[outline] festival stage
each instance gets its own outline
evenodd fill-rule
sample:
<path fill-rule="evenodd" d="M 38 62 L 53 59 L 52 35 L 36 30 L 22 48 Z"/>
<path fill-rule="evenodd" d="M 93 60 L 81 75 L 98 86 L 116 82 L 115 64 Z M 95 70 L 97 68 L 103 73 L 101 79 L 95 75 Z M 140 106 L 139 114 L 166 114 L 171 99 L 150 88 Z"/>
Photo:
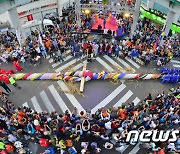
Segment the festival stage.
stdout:
<path fill-rule="evenodd" d="M 95 24 L 92 26 L 92 30 L 97 30 L 98 28 L 99 23 L 102 27 L 102 30 L 104 30 L 104 23 L 103 25 L 104 21 L 105 20 L 98 18 L 100 19 L 97 19 Z M 105 29 L 109 29 L 113 31 L 117 31 L 118 28 L 116 23 L 116 25 L 111 24 L 110 22 L 106 21 L 106 24 Z"/>

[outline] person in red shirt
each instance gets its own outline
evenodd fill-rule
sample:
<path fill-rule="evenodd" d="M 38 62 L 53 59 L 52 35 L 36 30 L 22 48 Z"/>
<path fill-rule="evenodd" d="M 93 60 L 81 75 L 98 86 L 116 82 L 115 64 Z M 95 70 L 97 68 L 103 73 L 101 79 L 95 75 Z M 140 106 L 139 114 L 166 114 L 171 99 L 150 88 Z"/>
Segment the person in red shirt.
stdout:
<path fill-rule="evenodd" d="M 14 68 L 18 71 L 22 71 L 22 67 L 19 63 L 18 60 L 15 60 L 13 63 Z"/>
<path fill-rule="evenodd" d="M 50 146 L 50 143 L 48 139 L 44 138 L 40 138 L 39 141 L 39 142 L 42 147 L 46 147 Z"/>

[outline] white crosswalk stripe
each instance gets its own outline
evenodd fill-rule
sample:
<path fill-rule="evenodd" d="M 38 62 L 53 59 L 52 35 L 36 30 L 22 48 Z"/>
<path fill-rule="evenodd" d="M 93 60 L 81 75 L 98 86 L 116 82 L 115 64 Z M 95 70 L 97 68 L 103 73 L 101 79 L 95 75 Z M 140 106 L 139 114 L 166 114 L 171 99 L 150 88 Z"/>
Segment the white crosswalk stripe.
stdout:
<path fill-rule="evenodd" d="M 109 71 L 110 71 L 110 72 L 114 70 L 111 66 L 110 66 L 104 61 L 99 57 L 97 57 L 96 60 L 102 65 Z"/>
<path fill-rule="evenodd" d="M 42 91 L 41 93 L 40 91 L 40 95 L 45 105 L 49 112 L 55 111 L 55 110 L 50 101 L 45 92 L 46 91 Z"/>
<path fill-rule="evenodd" d="M 102 101 L 91 110 L 93 114 L 94 113 L 99 109 L 99 108 L 104 107 L 109 103 L 122 91 L 124 91 L 122 90 L 126 88 L 127 87 L 123 84 L 122 84 L 117 88 L 109 95 Z"/>
<path fill-rule="evenodd" d="M 69 67 L 75 63 L 80 61 L 80 59 L 76 60 L 78 59 L 73 59 L 73 60 L 63 65 L 54 71 L 56 72 L 60 72 L 65 69 Z"/>
<path fill-rule="evenodd" d="M 28 107 L 29 109 L 29 107 L 27 102 L 26 102 L 21 105 L 24 107 Z"/>
<path fill-rule="evenodd" d="M 81 68 L 82 66 L 83 68 L 83 63 L 85 62 L 81 63 L 75 66 L 73 69 L 75 71 Z"/>
<path fill-rule="evenodd" d="M 131 59 L 126 57 L 125 59 L 135 67 L 138 69 L 141 67 Z"/>
<path fill-rule="evenodd" d="M 122 153 L 130 146 L 128 145 L 123 145 L 123 148 L 121 147 L 120 153 Z"/>
<path fill-rule="evenodd" d="M 144 63 L 141 59 L 136 57 L 132 57 L 136 62 L 142 65 L 144 65 Z"/>
<path fill-rule="evenodd" d="M 118 107 L 122 105 L 122 103 L 126 103 L 126 102 L 133 94 L 133 92 L 129 90 L 118 102 L 114 105 L 114 107 Z"/>
<path fill-rule="evenodd" d="M 42 112 L 42 110 L 37 100 L 36 96 L 35 96 L 31 98 L 31 100 L 35 110 L 38 112 Z"/>
<path fill-rule="evenodd" d="M 52 63 L 53 62 L 53 58 L 51 58 L 50 60 L 49 58 L 49 63 Z"/>
<path fill-rule="evenodd" d="M 173 67 L 178 68 L 180 68 L 180 65 L 174 64 L 173 63 Z"/>
<path fill-rule="evenodd" d="M 84 109 L 75 97 L 75 96 L 69 93 L 65 93 L 65 94 L 70 101 L 72 105 L 78 109 L 78 111 L 86 111 Z M 59 81 L 57 82 L 59 86 L 60 86 L 63 91 L 70 91 L 68 87 L 67 87 L 63 81 Z"/>
<path fill-rule="evenodd" d="M 180 67 L 180 61 L 178 60 L 171 60 L 171 62 L 174 68 L 179 69 Z"/>
<path fill-rule="evenodd" d="M 140 143 L 137 143 L 129 153 L 130 154 L 135 154 L 141 149 L 139 147 Z"/>
<path fill-rule="evenodd" d="M 74 64 L 75 62 L 76 64 L 76 59 L 73 59 L 73 60 L 63 65 L 54 71 L 59 72 Z"/>
<path fill-rule="evenodd" d="M 125 57 L 125 59 L 135 67 L 138 69 L 141 67 L 136 63 L 137 61 L 141 61 L 139 58 L 135 57 L 132 58 L 136 61 L 135 63 L 133 60 L 128 57 Z M 123 54 L 121 51 L 120 54 Z"/>
<path fill-rule="evenodd" d="M 111 59 L 113 58 L 108 57 L 110 56 L 104 55 L 104 58 L 109 61 L 112 65 L 117 66 L 123 69 L 120 65 L 113 60 Z M 124 72 L 125 72 L 125 71 L 124 70 Z"/>
<path fill-rule="evenodd" d="M 135 107 L 140 101 L 141 100 L 137 97 L 131 102 L 134 102 Z"/>
<path fill-rule="evenodd" d="M 172 63 L 175 63 L 180 64 L 180 61 L 176 60 L 171 60 Z"/>
<path fill-rule="evenodd" d="M 83 63 L 86 61 L 82 61 L 84 62 L 78 64 L 75 66 L 74 66 L 73 70 L 75 71 L 81 68 L 82 66 L 83 68 Z M 54 71 L 58 73 L 60 71 L 56 70 Z M 65 69 L 66 69 L 66 68 L 65 67 Z"/>
<path fill-rule="evenodd" d="M 72 58 L 72 56 L 71 55 L 67 56 L 64 60 L 64 62 L 58 62 L 53 64 L 52 67 L 54 68 L 60 65 L 60 64 L 65 62 Z"/>
<path fill-rule="evenodd" d="M 70 111 L 65 103 L 61 97 L 58 93 L 54 86 L 55 85 L 52 85 L 48 87 L 51 93 L 56 101 L 63 112 L 64 114 L 66 110 L 68 110 L 70 114 L 72 112 Z"/>
<path fill-rule="evenodd" d="M 132 68 L 134 74 L 135 71 L 130 65 L 123 60 L 119 58 L 117 60 L 123 65 L 127 68 Z"/>

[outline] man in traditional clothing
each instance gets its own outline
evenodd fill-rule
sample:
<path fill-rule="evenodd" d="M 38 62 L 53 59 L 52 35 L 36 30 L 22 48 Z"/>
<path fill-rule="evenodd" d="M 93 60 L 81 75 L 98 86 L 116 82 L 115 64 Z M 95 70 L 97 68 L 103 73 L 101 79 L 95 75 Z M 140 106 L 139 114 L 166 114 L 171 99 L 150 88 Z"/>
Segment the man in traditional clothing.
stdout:
<path fill-rule="evenodd" d="M 22 68 L 18 61 L 19 60 L 15 60 L 13 63 L 14 68 L 18 71 L 22 71 Z"/>

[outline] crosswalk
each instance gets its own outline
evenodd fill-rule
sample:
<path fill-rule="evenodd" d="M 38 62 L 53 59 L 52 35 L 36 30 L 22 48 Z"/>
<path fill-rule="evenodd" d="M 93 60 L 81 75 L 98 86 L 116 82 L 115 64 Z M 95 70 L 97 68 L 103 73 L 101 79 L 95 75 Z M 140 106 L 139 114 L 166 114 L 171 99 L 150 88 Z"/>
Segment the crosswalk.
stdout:
<path fill-rule="evenodd" d="M 27 107 L 29 106 L 33 106 L 34 110 L 38 112 L 42 112 L 44 108 L 46 108 L 48 112 L 57 111 L 62 111 L 63 114 L 66 110 L 70 112 L 76 107 L 79 110 L 85 110 L 82 102 L 79 102 L 75 95 L 74 95 L 70 93 L 64 93 L 61 91 L 69 91 L 69 89 L 65 83 L 61 81 L 58 81 L 54 83 L 56 84 L 51 85 L 45 90 L 39 92 L 38 96 L 33 96 L 29 102 L 26 102 L 22 105 Z M 91 109 L 92 113 L 95 113 L 97 109 L 102 107 L 106 107 L 111 103 L 109 102 L 114 103 L 113 106 L 117 107 L 123 104 L 124 103 L 131 101 L 132 102 L 136 105 L 140 102 L 139 98 L 134 96 L 132 91 L 127 89 L 129 88 L 125 85 L 125 80 L 122 80 L 120 85 L 100 102 L 93 108 Z M 136 69 L 140 67 L 137 63 L 132 60 L 128 58 L 124 59 L 118 59 L 104 55 L 105 56 L 98 57 L 93 61 L 97 63 L 101 66 L 102 70 L 114 71 L 116 68 L 116 66 L 123 69 L 129 67 L 133 68 L 132 69 L 134 73 Z M 74 71 L 78 70 L 82 70 L 84 60 L 85 61 L 86 61 L 86 57 L 77 60 L 73 57 L 71 55 L 67 55 L 67 56 L 64 60 L 64 62 L 53 63 L 53 62 L 49 60 L 49 61 L 54 69 L 55 72 L 60 72 L 74 65 L 73 70 L 74 68 Z M 119 100 L 117 102 L 113 102 L 114 98 L 115 99 Z"/>
<path fill-rule="evenodd" d="M 62 92 L 65 91 L 69 91 L 69 87 L 62 81 L 58 81 L 53 84 L 47 87 L 38 94 L 34 96 L 28 101 L 22 104 L 24 106 L 29 107 L 29 106 L 33 107 L 34 112 L 35 111 L 40 112 L 45 111 L 42 109 L 46 109 L 46 111 L 50 112 L 54 111 L 58 111 L 58 113 L 62 114 L 67 111 L 71 114 L 73 110 L 75 107 L 79 110 L 77 111 L 82 111 L 88 109 L 87 107 L 87 103 L 82 101 L 76 94 L 66 93 Z M 140 99 L 134 95 L 134 93 L 130 90 L 128 88 L 125 83 L 126 83 L 123 79 L 112 92 L 107 96 L 107 95 L 99 102 L 92 108 L 91 107 L 91 112 L 94 113 L 100 108 L 103 107 L 113 106 L 116 107 L 120 106 L 125 103 L 132 102 L 136 105 L 140 102 Z M 98 64 L 101 69 L 100 71 L 104 70 L 113 71 L 117 68 L 116 66 L 123 69 L 128 68 L 132 68 L 133 72 L 140 68 L 139 64 L 138 64 L 131 59 L 129 58 L 122 59 L 118 59 L 105 55 L 103 56 L 95 58 L 91 64 L 92 66 L 94 62 L 95 63 Z M 72 64 L 73 66 L 73 71 L 82 70 L 83 66 L 83 62 L 86 61 L 86 57 L 83 57 L 80 61 L 80 59 L 76 60 L 75 58 L 70 55 L 66 55 L 68 56 L 64 59 L 64 62 L 52 63 L 54 62 L 50 59 L 49 58 L 49 62 L 55 72 L 60 72 L 65 70 L 68 68 L 72 68 Z M 139 148 L 138 144 L 134 146 L 130 145 L 130 146 L 126 145 L 125 148 L 122 153 L 132 153 L 133 151 L 133 154 L 138 153 L 140 149 Z M 90 68 L 86 68 L 90 70 L 92 69 Z M 90 97 L 94 97 L 92 96 L 87 96 Z M 116 101 L 113 100 L 118 100 Z"/>
<path fill-rule="evenodd" d="M 176 60 L 171 60 L 171 64 L 172 63 L 174 68 L 180 69 L 180 61 Z"/>

